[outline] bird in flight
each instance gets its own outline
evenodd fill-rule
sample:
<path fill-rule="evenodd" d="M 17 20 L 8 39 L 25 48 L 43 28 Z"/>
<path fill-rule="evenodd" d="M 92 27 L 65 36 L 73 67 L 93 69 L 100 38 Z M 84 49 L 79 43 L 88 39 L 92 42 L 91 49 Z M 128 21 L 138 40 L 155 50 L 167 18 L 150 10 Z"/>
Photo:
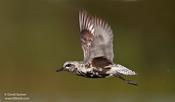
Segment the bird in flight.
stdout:
<path fill-rule="evenodd" d="M 131 80 L 127 80 L 124 76 L 128 76 L 135 75 L 137 74 L 133 71 L 119 64 L 115 64 L 113 61 L 114 56 L 113 49 L 113 34 L 112 30 L 110 26 L 107 22 L 100 18 L 95 16 L 90 15 L 92 14 L 86 13 L 88 12 L 84 10 L 79 12 L 79 17 L 80 35 L 81 47 L 82 47 L 84 54 L 84 60 L 82 61 L 66 61 L 63 66 L 63 67 L 56 70 L 58 71 L 56 72 L 65 71 L 71 72 L 79 76 L 82 76 L 88 78 L 99 78 L 116 77 L 121 79 L 125 82 L 132 85 L 137 85 L 137 83 Z"/>

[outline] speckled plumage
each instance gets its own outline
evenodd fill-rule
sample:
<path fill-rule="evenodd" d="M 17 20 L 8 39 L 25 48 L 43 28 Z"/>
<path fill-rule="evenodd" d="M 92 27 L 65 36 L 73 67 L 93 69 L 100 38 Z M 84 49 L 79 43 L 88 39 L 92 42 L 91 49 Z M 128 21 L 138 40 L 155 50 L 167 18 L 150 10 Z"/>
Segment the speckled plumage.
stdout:
<path fill-rule="evenodd" d="M 79 14 L 80 35 L 80 39 L 82 48 L 84 53 L 84 60 L 82 61 L 68 61 L 64 63 L 63 68 L 56 70 L 59 71 L 67 71 L 72 72 L 77 75 L 89 78 L 101 78 L 112 77 L 117 77 L 123 80 L 129 84 L 136 85 L 136 83 L 132 81 L 128 80 L 127 80 L 122 76 L 127 75 L 135 75 L 137 74 L 133 71 L 119 64 L 115 64 L 113 61 L 114 56 L 113 51 L 113 34 L 111 28 L 108 23 L 103 20 L 102 19 L 95 16 L 93 16 L 89 14 L 85 11 L 80 11 Z"/>

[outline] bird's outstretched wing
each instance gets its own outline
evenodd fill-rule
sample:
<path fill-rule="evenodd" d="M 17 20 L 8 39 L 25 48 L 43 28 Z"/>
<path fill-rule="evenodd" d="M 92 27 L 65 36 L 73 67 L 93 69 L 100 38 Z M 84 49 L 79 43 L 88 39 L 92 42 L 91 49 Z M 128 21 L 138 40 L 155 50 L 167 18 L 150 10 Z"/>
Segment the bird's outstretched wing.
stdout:
<path fill-rule="evenodd" d="M 81 44 L 84 54 L 84 61 L 85 63 L 90 61 L 94 58 L 102 56 L 106 58 L 111 62 L 113 62 L 113 56 L 114 58 L 113 49 L 113 34 L 111 28 L 108 24 L 108 23 L 103 20 L 100 18 L 93 16 L 89 14 L 85 11 L 80 11 L 79 14 L 79 18 L 80 32 L 80 36 Z"/>

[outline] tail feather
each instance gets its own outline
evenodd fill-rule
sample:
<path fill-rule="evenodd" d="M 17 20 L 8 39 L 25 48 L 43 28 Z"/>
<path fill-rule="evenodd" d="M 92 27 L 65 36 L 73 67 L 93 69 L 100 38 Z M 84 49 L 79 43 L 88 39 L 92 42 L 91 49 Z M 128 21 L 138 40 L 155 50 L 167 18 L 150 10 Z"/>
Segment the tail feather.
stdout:
<path fill-rule="evenodd" d="M 117 64 L 116 70 L 117 72 L 122 74 L 125 75 L 135 75 L 137 74 L 133 71 L 119 64 Z"/>
<path fill-rule="evenodd" d="M 119 73 L 123 75 L 135 75 L 137 74 L 133 71 L 119 64 L 114 64 L 106 67 L 111 67 L 111 70 L 108 71 L 109 74 L 114 73 L 112 74 Z"/>

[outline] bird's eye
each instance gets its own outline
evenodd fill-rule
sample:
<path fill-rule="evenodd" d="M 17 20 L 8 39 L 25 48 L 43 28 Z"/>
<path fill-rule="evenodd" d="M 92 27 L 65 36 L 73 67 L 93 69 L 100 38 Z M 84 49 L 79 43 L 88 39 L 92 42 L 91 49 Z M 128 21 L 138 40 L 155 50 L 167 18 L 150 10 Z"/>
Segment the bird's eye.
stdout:
<path fill-rule="evenodd" d="M 71 67 L 72 65 L 73 64 L 68 64 L 64 67 Z"/>

